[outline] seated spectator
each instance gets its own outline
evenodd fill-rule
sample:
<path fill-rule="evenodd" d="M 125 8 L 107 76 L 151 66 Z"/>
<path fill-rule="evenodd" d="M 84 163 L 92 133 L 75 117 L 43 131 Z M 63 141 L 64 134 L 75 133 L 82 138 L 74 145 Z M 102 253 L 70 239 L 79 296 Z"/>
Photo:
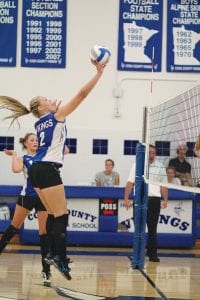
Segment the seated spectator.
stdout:
<path fill-rule="evenodd" d="M 176 174 L 175 176 L 179 178 L 181 182 L 182 185 L 185 185 L 192 186 L 191 168 L 191 164 L 185 159 L 187 150 L 187 146 L 185 145 L 179 145 L 177 149 L 177 154 L 179 155 L 175 158 L 174 159 L 170 159 L 168 166 L 173 167 L 175 168 Z"/>
<path fill-rule="evenodd" d="M 171 166 L 170 166 L 166 168 L 167 178 L 168 183 L 172 183 L 174 184 L 181 185 L 181 182 L 179 178 L 174 176 L 176 175 L 176 173 L 175 168 Z"/>
<path fill-rule="evenodd" d="M 101 172 L 98 172 L 95 177 L 96 186 L 112 186 L 119 185 L 119 180 L 120 182 L 119 175 L 117 172 L 113 171 L 114 165 L 114 161 L 111 159 L 106 159 L 105 164 L 105 170 Z"/>

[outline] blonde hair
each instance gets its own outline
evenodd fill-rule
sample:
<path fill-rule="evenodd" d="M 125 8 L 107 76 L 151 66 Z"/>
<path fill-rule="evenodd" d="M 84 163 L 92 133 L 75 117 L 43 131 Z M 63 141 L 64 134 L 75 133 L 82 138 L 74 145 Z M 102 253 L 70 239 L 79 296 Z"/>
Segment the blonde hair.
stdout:
<path fill-rule="evenodd" d="M 30 111 L 27 107 L 17 100 L 11 97 L 5 96 L 0 96 L 0 109 L 6 109 L 10 111 L 11 113 L 12 114 L 8 116 L 3 119 L 12 119 L 10 126 L 16 121 L 19 123 L 18 118 L 24 115 L 31 113 L 36 117 L 39 118 L 40 116 L 38 109 L 39 103 L 39 97 L 37 97 L 33 98 L 30 102 Z"/>

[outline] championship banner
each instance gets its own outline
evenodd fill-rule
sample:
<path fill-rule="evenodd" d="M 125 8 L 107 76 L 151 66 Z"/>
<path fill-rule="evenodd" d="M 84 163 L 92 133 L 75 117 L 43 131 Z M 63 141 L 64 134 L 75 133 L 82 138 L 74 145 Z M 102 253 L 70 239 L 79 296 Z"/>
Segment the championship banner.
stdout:
<path fill-rule="evenodd" d="M 200 72 L 200 0 L 168 0 L 168 9 L 167 42 L 167 72 Z"/>
<path fill-rule="evenodd" d="M 143 1 L 139 0 L 120 0 L 119 21 L 118 48 L 118 70 L 129 71 L 136 71 L 159 72 L 161 71 L 162 36 L 163 3 L 162 0 Z"/>
<path fill-rule="evenodd" d="M 31 0 L 27 1 L 23 1 L 23 9 L 22 32 L 22 43 L 21 66 L 24 67 L 55 68 L 65 68 L 66 64 L 66 4 L 67 0 L 58 0 L 50 1 L 52 0 L 40 1 Z"/>
<path fill-rule="evenodd" d="M 3 1 L 5 0 L 1 1 L 0 2 L 0 66 L 3 67 L 11 67 L 16 66 L 16 55 L 17 35 L 17 18 L 18 4 L 18 0 L 8 1 Z"/>

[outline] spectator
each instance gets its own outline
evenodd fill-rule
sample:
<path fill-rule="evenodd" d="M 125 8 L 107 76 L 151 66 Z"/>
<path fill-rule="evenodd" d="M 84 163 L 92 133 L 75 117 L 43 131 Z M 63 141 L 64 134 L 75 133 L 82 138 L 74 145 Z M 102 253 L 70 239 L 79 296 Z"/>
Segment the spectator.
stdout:
<path fill-rule="evenodd" d="M 95 177 L 96 186 L 112 186 L 119 185 L 120 180 L 119 175 L 117 172 L 113 171 L 114 165 L 114 161 L 111 159 L 106 159 L 105 164 L 105 170 L 101 172 L 98 172 Z"/>
<path fill-rule="evenodd" d="M 148 238 L 147 247 L 147 255 L 150 261 L 155 262 L 159 262 L 160 260 L 157 254 L 157 226 L 160 213 L 160 208 L 167 208 L 168 193 L 168 189 L 165 187 L 161 187 L 157 185 L 149 184 L 148 189 L 148 194 L 147 217 Z M 154 173 L 152 179 L 156 181 L 160 181 L 160 176 L 164 175 L 163 172 L 163 165 L 156 160 L 156 150 L 154 145 L 149 145 L 149 174 Z M 126 184 L 124 196 L 125 200 L 125 205 L 128 210 L 131 205 L 131 201 L 129 200 L 129 196 L 131 192 L 135 182 L 135 163 L 131 169 L 128 180 L 127 184 Z M 162 196 L 162 201 L 161 199 Z"/>
<path fill-rule="evenodd" d="M 176 158 L 172 159 L 170 159 L 168 166 L 173 167 L 174 167 L 176 172 L 175 176 L 179 178 L 181 182 L 182 185 L 186 185 L 191 186 L 193 185 L 192 181 L 191 172 L 191 166 L 189 162 L 185 160 L 187 150 L 187 146 L 185 145 L 179 145 L 177 149 L 177 153 L 178 155 Z"/>
<path fill-rule="evenodd" d="M 174 167 L 170 166 L 166 168 L 167 178 L 168 183 L 172 183 L 174 184 L 181 185 L 181 182 L 179 178 L 177 177 L 175 177 L 176 171 Z"/>

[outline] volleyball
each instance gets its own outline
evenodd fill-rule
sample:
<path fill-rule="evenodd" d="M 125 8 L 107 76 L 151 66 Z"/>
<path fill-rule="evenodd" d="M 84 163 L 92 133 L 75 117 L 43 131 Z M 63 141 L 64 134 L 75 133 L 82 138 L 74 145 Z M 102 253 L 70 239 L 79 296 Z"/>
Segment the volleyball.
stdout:
<path fill-rule="evenodd" d="M 91 60 L 97 61 L 101 64 L 105 64 L 108 63 L 109 59 L 111 55 L 111 54 L 110 50 L 106 47 L 98 45 L 94 45 L 91 49 L 90 52 L 90 56 Z"/>

